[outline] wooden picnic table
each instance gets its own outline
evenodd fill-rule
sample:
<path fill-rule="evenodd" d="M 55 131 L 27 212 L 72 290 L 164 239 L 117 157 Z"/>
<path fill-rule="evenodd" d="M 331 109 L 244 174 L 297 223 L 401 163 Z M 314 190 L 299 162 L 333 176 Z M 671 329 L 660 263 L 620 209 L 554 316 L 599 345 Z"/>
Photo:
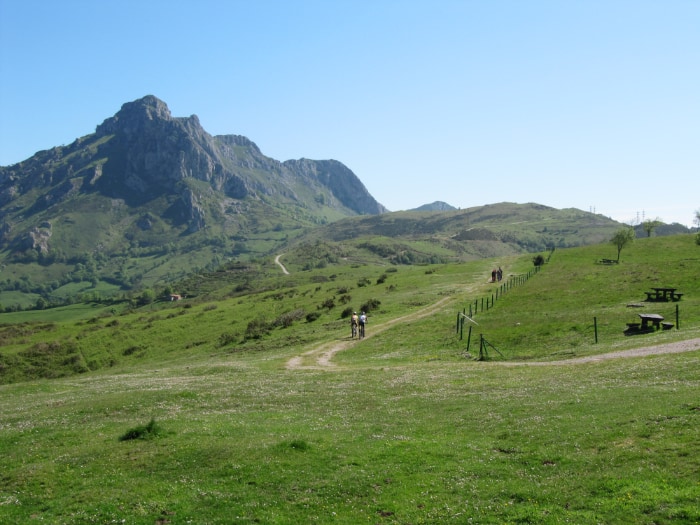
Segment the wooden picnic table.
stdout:
<path fill-rule="evenodd" d="M 645 292 L 647 296 L 647 301 L 662 302 L 666 302 L 670 300 L 677 301 L 681 298 L 683 294 L 676 293 L 677 288 L 661 287 L 653 287 L 651 292 Z"/>
<path fill-rule="evenodd" d="M 649 323 L 653 324 L 654 328 L 660 328 L 660 324 L 664 319 L 664 317 L 658 314 L 650 314 L 640 313 L 639 316 L 641 320 L 641 330 L 645 330 L 649 328 Z"/>

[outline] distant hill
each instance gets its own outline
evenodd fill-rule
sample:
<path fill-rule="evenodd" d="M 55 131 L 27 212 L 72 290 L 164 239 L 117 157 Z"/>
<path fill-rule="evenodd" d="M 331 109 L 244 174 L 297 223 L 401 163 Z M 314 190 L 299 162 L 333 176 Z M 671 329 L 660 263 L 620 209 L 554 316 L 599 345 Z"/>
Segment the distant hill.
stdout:
<path fill-rule="evenodd" d="M 449 211 L 456 210 L 456 208 L 442 201 L 436 201 L 429 204 L 425 204 L 421 206 L 409 211 Z"/>
<path fill-rule="evenodd" d="M 324 264 L 341 260 L 381 263 L 406 264 L 447 262 L 551 250 L 557 248 L 606 243 L 622 225 L 610 218 L 576 209 L 557 209 L 537 204 L 498 203 L 490 205 L 443 212 L 410 211 L 371 216 L 351 217 L 314 229 L 294 240 L 285 258 L 286 263 L 309 267 L 308 254 L 314 253 L 316 260 Z"/>

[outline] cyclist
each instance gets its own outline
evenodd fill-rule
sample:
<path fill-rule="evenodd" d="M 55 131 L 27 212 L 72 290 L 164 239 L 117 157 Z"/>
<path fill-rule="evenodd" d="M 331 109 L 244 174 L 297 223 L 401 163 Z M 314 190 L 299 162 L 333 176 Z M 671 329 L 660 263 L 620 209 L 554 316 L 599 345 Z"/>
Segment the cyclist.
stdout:
<path fill-rule="evenodd" d="M 351 317 L 351 338 L 354 338 L 357 334 L 359 319 L 357 312 L 353 312 L 352 316 Z"/>
<path fill-rule="evenodd" d="M 364 338 L 365 334 L 365 325 L 367 321 L 367 317 L 364 311 L 362 311 L 359 317 L 359 339 Z"/>

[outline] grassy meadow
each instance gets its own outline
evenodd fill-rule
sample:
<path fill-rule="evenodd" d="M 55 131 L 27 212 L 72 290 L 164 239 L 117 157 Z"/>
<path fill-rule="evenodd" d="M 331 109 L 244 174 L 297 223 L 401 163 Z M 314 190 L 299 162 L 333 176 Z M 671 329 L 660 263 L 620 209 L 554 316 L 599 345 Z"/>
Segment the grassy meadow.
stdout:
<path fill-rule="evenodd" d="M 65 310 L 48 318 L 0 314 L 0 448 L 4 460 L 0 478 L 0 523 L 262 524 L 608 523 L 700 524 L 700 349 L 684 353 L 561 364 L 568 359 L 700 337 L 700 250 L 691 235 L 640 239 L 623 250 L 620 265 L 600 265 L 596 261 L 617 256 L 611 245 L 556 250 L 541 271 L 534 274 L 531 255 L 427 266 L 377 266 L 344 261 L 312 271 L 292 270 L 287 276 L 270 260 L 244 275 L 229 276 L 194 299 L 130 309 Z M 622 330 L 642 312 L 658 313 L 675 324 L 677 305 L 680 327 L 627 337 Z M 351 342 L 346 310 L 371 305 L 367 339 Z M 685 295 L 678 303 L 644 303 L 644 292 L 654 286 L 674 286 Z M 489 351 L 490 361 L 475 360 L 481 335 L 501 353 Z M 461 337 L 456 330 L 457 316 L 475 310 Z M 499 264 L 506 275 L 500 285 L 486 282 Z M 327 365 L 319 359 L 328 348 L 335 351 Z"/>

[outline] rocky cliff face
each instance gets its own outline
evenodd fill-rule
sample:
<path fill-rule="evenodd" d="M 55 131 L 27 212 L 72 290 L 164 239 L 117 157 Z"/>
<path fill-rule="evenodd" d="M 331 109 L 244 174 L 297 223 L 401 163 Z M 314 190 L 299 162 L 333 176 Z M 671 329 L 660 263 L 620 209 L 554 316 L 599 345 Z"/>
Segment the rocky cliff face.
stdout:
<path fill-rule="evenodd" d="M 106 163 L 103 175 L 108 181 L 106 187 L 123 187 L 133 197 L 147 199 L 164 192 L 177 191 L 178 182 L 190 178 L 207 182 L 217 191 L 223 191 L 232 197 L 242 199 L 248 195 L 244 182 L 231 171 L 225 167 L 218 144 L 201 126 L 197 117 L 193 115 L 187 118 L 173 118 L 164 102 L 151 95 L 125 105 L 115 116 L 104 121 L 96 130 L 97 137 L 110 137 L 109 147 L 116 162 Z"/>
<path fill-rule="evenodd" d="M 280 204 L 291 203 L 313 211 L 321 201 L 324 206 L 338 209 L 345 215 L 382 213 L 388 211 L 372 197 L 354 173 L 338 161 L 317 161 L 305 159 L 283 162 L 266 157 L 251 140 L 237 135 L 213 136 L 206 132 L 195 115 L 184 118 L 173 117 L 166 104 L 153 95 L 123 105 L 120 111 L 97 126 L 95 133 L 78 139 L 72 144 L 41 152 L 21 163 L 0 169 L 0 219 L 9 215 L 9 210 L 23 208 L 29 213 L 37 213 L 86 193 L 94 193 L 123 201 L 132 207 L 142 206 L 161 198 L 175 199 L 168 210 L 188 222 L 188 232 L 203 230 L 216 215 L 207 210 L 207 203 L 224 199 L 266 199 Z"/>
<path fill-rule="evenodd" d="M 377 202 L 370 194 L 365 187 L 347 167 L 338 161 L 332 160 L 317 161 L 305 159 L 290 160 L 283 163 L 283 167 L 305 180 L 312 181 L 328 188 L 334 197 L 345 206 L 362 215 L 366 214 L 373 215 L 387 212 L 386 208 Z"/>

